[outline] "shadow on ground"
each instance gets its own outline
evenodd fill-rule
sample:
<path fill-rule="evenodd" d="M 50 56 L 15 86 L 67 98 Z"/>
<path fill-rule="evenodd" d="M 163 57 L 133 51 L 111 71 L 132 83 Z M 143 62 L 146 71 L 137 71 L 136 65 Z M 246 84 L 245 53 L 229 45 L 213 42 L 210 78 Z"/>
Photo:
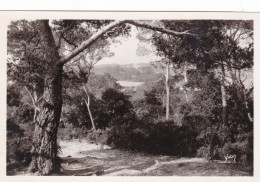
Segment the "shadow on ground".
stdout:
<path fill-rule="evenodd" d="M 89 143 L 86 141 L 66 141 L 60 142 L 61 150 L 62 153 L 60 155 L 62 163 L 61 164 L 62 168 L 61 172 L 53 175 L 61 176 L 105 176 L 253 176 L 253 167 L 239 164 L 223 163 L 223 161 L 214 162 L 210 162 L 202 158 L 179 158 L 172 156 L 152 155 L 144 153 L 114 149 L 109 148 L 108 146 L 102 147 L 98 145 Z M 19 167 L 11 171 L 9 175 L 38 175 L 36 174 L 28 174 L 26 168 L 27 167 Z"/>
<path fill-rule="evenodd" d="M 80 152 L 81 156 L 85 154 L 85 157 L 78 158 L 70 157 L 62 157 L 62 166 L 63 170 L 59 175 L 91 176 L 93 175 L 100 176 L 248 176 L 252 175 L 252 167 L 238 164 L 223 163 L 213 162 L 209 162 L 205 159 L 199 158 L 178 158 L 171 156 L 157 156 L 141 153 L 139 153 L 114 149 L 99 150 L 95 150 Z"/>

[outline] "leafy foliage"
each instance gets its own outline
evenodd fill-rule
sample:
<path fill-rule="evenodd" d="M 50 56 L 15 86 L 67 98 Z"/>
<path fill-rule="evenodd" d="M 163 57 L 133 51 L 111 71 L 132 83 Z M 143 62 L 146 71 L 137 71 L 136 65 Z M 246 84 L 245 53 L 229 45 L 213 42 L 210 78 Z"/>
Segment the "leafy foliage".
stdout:
<path fill-rule="evenodd" d="M 32 132 L 33 128 L 32 126 L 33 110 L 30 106 L 23 104 L 22 100 L 22 96 L 19 92 L 19 87 L 12 85 L 8 85 L 7 90 L 8 95 L 7 96 L 7 168 L 10 170 L 17 167 L 22 166 L 27 166 L 31 160 L 31 156 L 30 152 L 32 139 Z"/>
<path fill-rule="evenodd" d="M 101 114 L 97 120 L 98 122 L 98 127 L 100 128 L 104 128 L 108 127 L 110 122 L 112 122 L 115 118 L 119 118 L 124 116 L 127 115 L 132 115 L 133 113 L 133 107 L 130 101 L 129 100 L 128 96 L 127 96 L 120 92 L 114 89 L 107 89 L 103 94 L 102 96 L 103 110 Z"/>
<path fill-rule="evenodd" d="M 191 89 L 192 96 L 192 100 L 187 104 L 183 104 L 182 107 L 181 111 L 184 115 L 185 116 L 189 116 L 193 115 L 202 117 L 206 120 L 210 120 L 212 123 L 217 122 L 220 120 L 219 116 L 221 112 L 221 95 L 220 84 L 218 80 L 216 79 L 214 74 L 209 72 L 205 72 L 197 70 L 189 70 L 187 76 L 188 74 L 188 83 L 184 86 L 190 89 Z"/>
<path fill-rule="evenodd" d="M 172 122 L 161 121 L 156 123 L 139 121 L 133 118 L 125 117 L 121 118 L 117 118 L 111 125 L 111 129 L 109 133 L 108 142 L 116 147 L 126 149 L 136 150 L 143 151 L 155 154 L 165 154 L 183 156 L 190 156 L 195 154 L 196 150 L 196 134 L 190 130 L 186 127 L 181 127 L 177 126 Z"/>
<path fill-rule="evenodd" d="M 77 84 L 73 83 L 76 85 L 66 89 L 63 95 L 64 99 L 64 103 L 62 115 L 62 125 L 64 126 L 70 123 L 75 127 L 79 127 L 87 129 L 91 128 L 91 123 L 89 115 L 86 104 L 82 101 L 86 97 L 81 84 Z M 111 89 L 117 92 L 120 87 L 116 82 L 114 78 L 109 75 L 102 76 L 100 75 L 96 75 L 92 73 L 89 78 L 87 86 L 89 91 L 90 99 L 90 108 L 95 122 L 97 127 L 102 127 L 102 128 L 106 127 L 108 123 L 110 118 L 104 119 L 107 115 L 104 113 L 108 111 L 107 110 L 102 99 L 102 95 L 107 91 L 105 90 Z M 98 124 L 103 122 L 107 124 L 100 124 Z M 113 102 L 116 103 L 116 101 Z"/>

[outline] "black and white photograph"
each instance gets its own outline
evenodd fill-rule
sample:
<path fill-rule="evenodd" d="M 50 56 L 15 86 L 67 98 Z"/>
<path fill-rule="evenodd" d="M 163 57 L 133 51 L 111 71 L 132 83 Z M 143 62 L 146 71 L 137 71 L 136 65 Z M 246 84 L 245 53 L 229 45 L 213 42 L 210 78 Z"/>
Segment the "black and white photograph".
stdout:
<path fill-rule="evenodd" d="M 78 18 L 66 16 L 42 16 L 34 18 L 28 16 L 9 18 L 6 27 L 6 95 L 7 99 L 6 108 L 6 176 L 183 176 L 244 176 L 253 177 L 256 172 L 254 168 L 254 132 L 254 80 L 255 22 L 253 18 L 208 18 L 206 12 L 204 18 L 179 18 L 172 12 L 167 16 L 156 13 L 136 13 L 131 17 L 119 12 L 115 13 L 119 18 L 112 17 L 108 11 L 101 17 L 86 12 Z"/>

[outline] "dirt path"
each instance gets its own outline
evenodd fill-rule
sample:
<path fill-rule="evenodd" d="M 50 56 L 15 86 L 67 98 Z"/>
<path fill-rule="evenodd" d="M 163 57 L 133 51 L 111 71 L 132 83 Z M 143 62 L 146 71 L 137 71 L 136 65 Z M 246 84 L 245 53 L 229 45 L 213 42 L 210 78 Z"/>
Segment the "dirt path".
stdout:
<path fill-rule="evenodd" d="M 250 166 L 246 166 L 235 164 L 218 163 L 208 162 L 207 160 L 200 158 L 178 158 L 171 156 L 157 156 L 146 154 L 112 149 L 105 145 L 103 149 L 100 145 L 92 144 L 86 141 L 73 140 L 73 141 L 60 141 L 62 164 L 63 171 L 58 175 L 73 175 L 88 176 L 92 175 L 113 176 L 188 176 L 230 176 L 230 175 L 234 176 L 239 175 L 243 176 L 252 175 Z"/>

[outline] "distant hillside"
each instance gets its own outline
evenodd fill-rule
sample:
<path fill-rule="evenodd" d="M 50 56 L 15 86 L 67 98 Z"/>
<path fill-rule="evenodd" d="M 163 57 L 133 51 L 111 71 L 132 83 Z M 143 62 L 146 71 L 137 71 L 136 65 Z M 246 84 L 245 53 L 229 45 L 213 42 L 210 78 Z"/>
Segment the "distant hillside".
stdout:
<path fill-rule="evenodd" d="M 148 82 L 156 80 L 162 77 L 163 71 L 164 70 L 157 69 L 147 63 L 142 63 L 138 64 L 128 64 L 124 65 L 114 64 L 109 64 L 99 65 L 94 68 L 94 73 L 100 75 L 109 74 L 118 80 L 129 81 L 144 82 Z"/>
<path fill-rule="evenodd" d="M 115 64 L 109 64 L 97 65 L 93 70 L 94 73 L 99 75 L 103 75 L 108 74 L 115 78 L 118 81 L 125 81 L 140 82 L 151 83 L 160 79 L 161 79 L 164 73 L 164 70 L 159 68 L 155 68 L 151 65 L 148 63 L 141 63 L 137 64 L 127 64 L 123 65 Z M 253 69 L 244 69 L 243 71 L 242 69 L 242 73 L 241 77 L 246 79 L 244 83 L 246 88 L 248 88 L 252 87 L 253 83 Z M 230 78 L 227 77 L 227 80 L 231 82 Z"/>

